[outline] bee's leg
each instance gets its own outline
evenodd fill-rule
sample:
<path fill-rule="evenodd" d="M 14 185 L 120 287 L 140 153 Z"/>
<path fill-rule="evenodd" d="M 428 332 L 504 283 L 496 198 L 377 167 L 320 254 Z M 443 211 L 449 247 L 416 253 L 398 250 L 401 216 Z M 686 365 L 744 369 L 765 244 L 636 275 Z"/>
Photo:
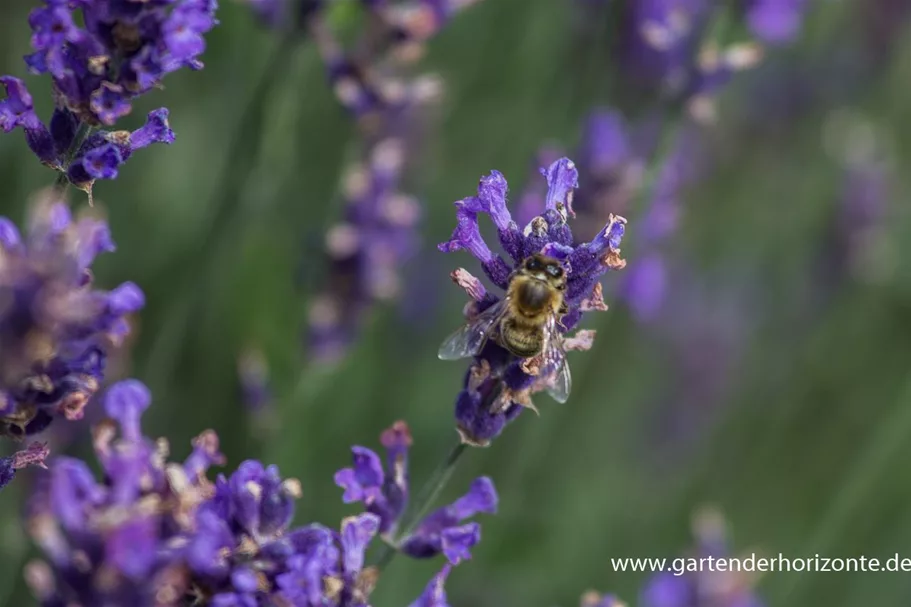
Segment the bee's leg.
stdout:
<path fill-rule="evenodd" d="M 558 312 L 561 316 L 567 314 L 568 312 L 568 307 L 565 301 L 563 303 L 562 301 Z"/>

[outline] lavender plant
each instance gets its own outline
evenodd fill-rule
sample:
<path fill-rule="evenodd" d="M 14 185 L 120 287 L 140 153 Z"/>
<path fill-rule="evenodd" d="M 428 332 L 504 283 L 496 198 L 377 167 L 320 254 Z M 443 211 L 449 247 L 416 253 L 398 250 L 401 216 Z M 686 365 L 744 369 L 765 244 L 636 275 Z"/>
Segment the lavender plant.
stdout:
<path fill-rule="evenodd" d="M 68 182 L 90 194 L 94 180 L 115 178 L 121 165 L 137 150 L 156 142 L 171 143 L 175 138 L 167 123 L 168 111 L 164 108 L 150 112 L 145 126 L 132 132 L 124 131 L 97 130 L 100 126 L 110 127 L 131 112 L 133 99 L 157 87 L 165 75 L 181 68 L 201 69 L 199 58 L 205 47 L 203 35 L 215 25 L 216 0 L 160 0 L 138 3 L 103 0 L 45 0 L 44 6 L 33 10 L 29 17 L 34 52 L 24 58 L 31 73 L 50 76 L 53 84 L 55 109 L 48 126 L 35 114 L 32 97 L 23 81 L 10 76 L 0 78 L 8 97 L 0 103 L 0 127 L 6 132 L 22 127 L 29 146 L 41 162 L 60 172 L 58 185 Z"/>
<path fill-rule="evenodd" d="M 199 605 L 250 607 L 272 605 L 302 607 L 366 607 L 380 571 L 365 564 L 365 552 L 379 533 L 388 537 L 407 496 L 407 449 L 410 439 L 406 425 L 398 423 L 383 435 L 390 454 L 389 468 L 384 471 L 375 453 L 356 446 L 354 467 L 341 470 L 335 478 L 345 489 L 345 502 L 363 501 L 367 511 L 344 519 L 338 531 L 316 523 L 292 528 L 294 501 L 302 492 L 298 480 L 281 478 L 277 467 L 246 460 L 229 476 L 219 475 L 214 483 L 205 476 L 211 466 L 224 464 L 215 432 L 207 430 L 194 439 L 192 452 L 184 462 L 169 462 L 167 440 L 144 437 L 140 418 L 151 403 L 151 392 L 137 380 L 127 380 L 111 386 L 104 402 L 109 419 L 95 428 L 93 443 L 104 476 L 99 482 L 83 460 L 58 457 L 28 505 L 29 532 L 45 554 L 45 560 L 31 562 L 26 569 L 27 582 L 42 605 L 80 604 Z M 403 543 L 403 552 L 423 559 L 443 553 L 452 565 L 470 556 L 469 550 L 481 537 L 478 524 L 458 525 L 477 512 L 495 512 L 497 497 L 490 479 L 477 479 L 466 496 L 426 518 Z M 440 606 L 446 603 L 442 584 L 451 567 L 447 564 L 415 604 Z"/>
<path fill-rule="evenodd" d="M 309 17 L 309 29 L 323 59 L 330 84 L 339 103 L 357 123 L 357 154 L 361 159 L 348 168 L 343 184 L 343 218 L 327 232 L 326 246 L 330 277 L 311 303 L 307 354 L 318 362 L 333 362 L 341 358 L 355 339 L 374 304 L 395 299 L 401 291 L 401 266 L 413 256 L 419 244 L 416 229 L 422 210 L 415 196 L 399 191 L 409 168 L 421 154 L 432 109 L 441 96 L 441 79 L 429 75 L 410 76 L 410 66 L 423 52 L 423 44 L 441 29 L 456 12 L 472 2 L 460 1 L 433 2 L 415 1 L 395 4 L 364 2 L 363 7 L 369 18 L 352 45 L 342 45 L 322 12 Z"/>
<path fill-rule="evenodd" d="M 66 205 L 58 200 L 56 190 L 44 194 L 32 209 L 28 230 L 23 236 L 10 220 L 0 217 L 0 301 L 6 302 L 0 307 L 0 434 L 17 438 L 42 432 L 55 418 L 80 419 L 87 404 L 102 383 L 107 353 L 122 341 L 129 331 L 128 315 L 139 310 L 144 304 L 143 292 L 134 284 L 127 281 L 109 292 L 93 289 L 90 267 L 98 254 L 115 250 L 107 225 L 103 220 L 87 216 L 74 221 Z"/>
<path fill-rule="evenodd" d="M 608 270 L 617 270 L 626 266 L 619 249 L 627 221 L 620 216 L 611 216 L 606 226 L 589 242 L 575 243 L 568 221 L 575 215 L 572 207 L 574 192 L 579 187 L 577 167 L 569 158 L 560 158 L 541 172 L 549 187 L 539 214 L 522 229 L 513 220 L 507 206 L 507 182 L 502 174 L 495 171 L 480 180 L 477 195 L 456 202 L 457 225 L 450 240 L 439 245 L 442 252 L 468 251 L 479 261 L 486 276 L 498 288 L 507 291 L 513 272 L 530 256 L 539 253 L 557 258 L 564 266 L 566 285 L 563 297 L 566 309 L 558 324 L 561 337 L 576 328 L 586 311 L 605 310 L 600 279 Z M 476 446 L 487 446 L 525 408 L 534 408 L 531 395 L 552 387 L 559 369 L 544 358 L 520 359 L 491 338 L 476 356 L 465 376 L 462 390 L 456 400 L 455 417 L 463 443 Z M 465 309 L 465 316 L 470 320 L 497 303 L 502 297 L 488 291 L 480 280 L 461 268 L 452 273 L 453 280 L 467 292 L 471 300 Z M 500 244 L 511 261 L 492 251 L 481 235 L 479 220 L 480 214 L 488 214 L 496 227 Z M 595 332 L 583 330 L 563 339 L 562 347 L 567 350 L 588 350 L 591 346 Z"/>
<path fill-rule="evenodd" d="M 663 93 L 675 98 L 685 99 L 690 113 L 698 120 L 709 121 L 715 118 L 714 96 L 736 73 L 756 65 L 761 57 L 763 46 L 791 42 L 798 32 L 809 3 L 802 0 L 749 0 L 725 3 L 720 7 L 715 3 L 698 0 L 671 2 L 663 0 L 649 0 L 630 3 L 620 45 L 621 65 L 627 77 L 648 86 L 657 86 Z M 743 20 L 754 39 L 728 44 L 711 29 L 726 29 L 741 12 Z"/>

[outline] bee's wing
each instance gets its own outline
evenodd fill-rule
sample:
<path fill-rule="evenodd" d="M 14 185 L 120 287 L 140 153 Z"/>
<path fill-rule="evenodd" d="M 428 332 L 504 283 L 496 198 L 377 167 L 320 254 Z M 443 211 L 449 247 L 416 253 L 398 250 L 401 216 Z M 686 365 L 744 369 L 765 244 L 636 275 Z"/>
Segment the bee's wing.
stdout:
<path fill-rule="evenodd" d="M 442 344 L 438 352 L 438 357 L 443 360 L 454 360 L 477 355 L 483 348 L 491 332 L 496 326 L 506 308 L 504 299 L 483 311 L 448 337 Z"/>
<path fill-rule="evenodd" d="M 551 374 L 546 389 L 550 396 L 560 403 L 565 403 L 568 399 L 571 389 L 571 375 L 563 344 L 563 338 L 556 326 L 556 319 L 552 317 L 546 328 L 546 339 L 543 352 L 543 368 Z"/>

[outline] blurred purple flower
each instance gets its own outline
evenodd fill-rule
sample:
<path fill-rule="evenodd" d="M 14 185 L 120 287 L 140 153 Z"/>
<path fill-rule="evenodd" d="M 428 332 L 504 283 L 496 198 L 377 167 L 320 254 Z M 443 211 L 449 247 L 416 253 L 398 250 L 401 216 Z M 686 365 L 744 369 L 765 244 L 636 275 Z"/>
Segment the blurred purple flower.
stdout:
<path fill-rule="evenodd" d="M 754 39 L 730 44 L 718 38 L 715 27 L 721 13 L 728 9 L 704 0 L 649 0 L 634 3 L 630 11 L 620 54 L 621 64 L 631 76 L 647 86 L 657 86 L 670 96 L 685 102 L 692 116 L 700 121 L 709 122 L 715 118 L 714 96 L 735 74 L 755 66 L 762 59 L 763 45 L 775 45 L 790 42 L 797 36 L 809 3 L 804 0 L 744 0 L 745 20 Z"/>
<path fill-rule="evenodd" d="M 415 199 L 398 191 L 397 187 L 405 159 L 402 140 L 390 138 L 382 141 L 372 148 L 366 166 L 356 166 L 350 169 L 345 181 L 345 206 L 344 219 L 330 229 L 326 236 L 326 248 L 330 260 L 329 283 L 311 304 L 309 315 L 309 342 L 311 356 L 321 361 L 332 362 L 342 357 L 358 334 L 365 317 L 374 303 L 394 299 L 401 290 L 400 273 L 402 263 L 413 255 L 417 247 L 416 226 L 421 214 L 420 206 Z"/>
<path fill-rule="evenodd" d="M 634 315 L 642 322 L 649 322 L 656 319 L 667 299 L 669 276 L 667 251 L 678 228 L 682 211 L 682 200 L 688 188 L 702 178 L 709 164 L 708 154 L 696 128 L 685 128 L 679 135 L 671 151 L 659 169 L 657 180 L 651 187 L 645 209 L 638 225 L 637 238 L 641 260 L 625 275 L 620 291 L 620 296 L 630 307 Z"/>
<path fill-rule="evenodd" d="M 598 226 L 603 224 L 611 214 L 626 215 L 630 210 L 631 204 L 641 185 L 644 170 L 645 160 L 651 152 L 652 143 L 648 139 L 650 122 L 630 126 L 619 112 L 611 108 L 598 108 L 589 115 L 585 122 L 581 143 L 576 153 L 578 160 L 581 187 L 573 201 L 574 208 L 579 218 L 577 231 L 580 238 L 591 238 Z"/>
<path fill-rule="evenodd" d="M 193 527 L 195 508 L 213 494 L 212 484 L 204 476 L 209 465 L 221 462 L 216 436 L 208 431 L 195 440 L 194 451 L 183 465 L 166 462 L 168 447 L 165 441 L 154 442 L 141 434 L 140 418 L 152 401 L 148 389 L 136 380 L 126 380 L 110 387 L 106 397 L 105 410 L 112 419 L 100 424 L 94 432 L 95 451 L 104 473 L 102 482 L 96 481 L 90 468 L 81 460 L 65 457 L 55 458 L 28 505 L 28 530 L 48 560 L 32 562 L 26 569 L 26 578 L 40 604 L 48 606 L 73 601 L 83 604 L 177 605 L 190 590 L 188 576 L 179 557 L 189 549 L 180 529 Z"/>
<path fill-rule="evenodd" d="M 877 254 L 884 250 L 888 240 L 884 237 L 889 210 L 890 192 L 892 188 L 892 176 L 884 163 L 875 161 L 864 161 L 845 168 L 843 187 L 836 213 L 834 232 L 831 239 L 836 244 L 830 259 L 839 274 L 862 277 L 877 263 L 889 260 L 876 259 Z"/>
<path fill-rule="evenodd" d="M 134 283 L 125 283 L 108 292 L 92 290 L 90 266 L 97 254 L 115 250 L 105 221 L 89 217 L 73 220 L 66 205 L 56 201 L 50 192 L 32 209 L 29 228 L 24 238 L 12 222 L 0 217 L 0 303 L 0 345 L 0 434 L 19 437 L 40 432 L 59 416 L 75 421 L 83 416 L 83 410 L 103 380 L 105 361 L 109 350 L 118 345 L 129 332 L 128 315 L 140 309 L 144 303 L 143 293 Z"/>
<path fill-rule="evenodd" d="M 272 403 L 272 395 L 269 376 L 269 371 L 266 360 L 262 352 L 257 349 L 247 349 L 238 357 L 237 369 L 242 401 L 250 413 L 254 415 L 260 415 L 269 410 Z"/>
<path fill-rule="evenodd" d="M 668 571 L 655 574 L 645 586 L 640 596 L 640 607 L 761 607 L 765 604 L 753 593 L 751 586 L 754 580 L 744 573 L 735 571 L 713 571 L 685 572 L 682 576 Z M 730 556 L 726 535 L 724 519 L 714 510 L 705 510 L 697 515 L 694 526 L 697 546 L 686 556 L 697 559 L 708 557 L 725 558 Z"/>
<path fill-rule="evenodd" d="M 0 129 L 7 133 L 20 126 L 24 130 L 29 147 L 44 164 L 66 173 L 73 184 L 89 192 L 94 179 L 115 179 L 119 166 L 136 150 L 155 142 L 172 143 L 174 136 L 167 124 L 167 110 L 162 109 L 149 113 L 148 124 L 136 131 L 102 131 L 85 141 L 81 141 L 80 127 L 112 126 L 131 111 L 134 98 L 158 86 L 165 75 L 182 67 L 200 69 L 203 65 L 197 58 L 206 48 L 202 36 L 214 26 L 215 0 L 156 0 L 152 2 L 125 2 L 121 0 L 44 0 L 44 6 L 34 9 L 29 16 L 34 52 L 24 59 L 33 74 L 47 74 L 52 78 L 56 108 L 48 127 L 34 113 L 33 101 L 23 81 L 9 76 L 0 78 L 7 99 L 0 101 Z"/>
<path fill-rule="evenodd" d="M 801 27 L 804 14 L 807 10 L 808 0 L 747 0 L 747 11 L 746 18 L 750 29 L 759 40 L 771 44 L 779 44 L 792 41 L 798 34 Z"/>
<path fill-rule="evenodd" d="M 600 277 L 610 269 L 619 269 L 626 266 L 619 253 L 619 245 L 625 230 L 625 219 L 611 216 L 606 226 L 589 242 L 576 243 L 567 222 L 573 215 L 573 196 L 578 184 L 578 170 L 571 160 L 562 158 L 541 171 L 548 185 L 541 212 L 522 231 L 514 221 L 507 207 L 507 183 L 503 175 L 495 171 L 480 180 L 477 195 L 456 202 L 457 225 L 450 240 L 438 246 L 443 253 L 466 249 L 477 258 L 489 280 L 500 289 L 506 290 L 513 270 L 532 254 L 542 253 L 556 257 L 565 263 L 567 286 L 564 297 L 568 312 L 562 317 L 560 331 L 564 333 L 575 328 L 585 311 L 606 309 L 601 296 Z M 533 407 L 530 395 L 548 387 L 556 370 L 537 359 L 518 359 L 494 341 L 489 339 L 466 374 L 463 388 L 456 401 L 457 426 L 464 442 L 481 446 L 489 444 L 524 407 Z M 499 297 L 488 292 L 481 282 L 462 268 L 452 274 L 454 281 L 465 289 L 473 301 L 466 309 L 466 317 L 471 318 L 498 302 Z M 512 264 L 491 251 L 481 235 L 478 218 L 481 213 L 489 215 L 497 229 L 500 244 L 511 259 Z M 591 332 L 584 332 L 573 338 L 573 348 L 586 350 L 591 344 Z"/>

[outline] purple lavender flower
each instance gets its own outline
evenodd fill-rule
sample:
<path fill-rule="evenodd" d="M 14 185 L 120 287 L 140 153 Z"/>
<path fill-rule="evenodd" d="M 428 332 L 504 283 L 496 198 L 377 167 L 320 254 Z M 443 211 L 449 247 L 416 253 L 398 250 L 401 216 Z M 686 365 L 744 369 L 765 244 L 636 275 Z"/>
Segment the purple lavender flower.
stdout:
<path fill-rule="evenodd" d="M 450 607 L 447 598 L 444 586 L 446 580 L 451 570 L 451 565 L 447 564 L 443 568 L 439 573 L 432 578 L 419 598 L 409 606 L 411 607 Z"/>
<path fill-rule="evenodd" d="M 541 213 L 522 230 L 513 220 L 506 202 L 507 182 L 497 170 L 480 180 L 477 195 L 455 202 L 458 224 L 450 240 L 439 245 L 441 252 L 467 250 L 477 258 L 489 280 L 505 292 L 513 271 L 531 255 L 542 252 L 563 262 L 567 280 L 564 298 L 567 310 L 561 319 L 559 331 L 564 334 L 576 327 L 585 311 L 606 309 L 601 294 L 600 277 L 609 270 L 625 267 L 618 248 L 627 224 L 622 217 L 610 217 L 606 226 L 589 242 L 576 243 L 567 222 L 574 214 L 572 205 L 574 192 L 578 185 L 578 172 L 572 160 L 562 158 L 541 171 L 549 186 Z M 532 407 L 531 394 L 550 387 L 557 369 L 549 367 L 541 358 L 519 359 L 491 339 L 485 345 L 466 374 L 463 388 L 456 401 L 457 426 L 464 442 L 480 446 L 488 445 L 524 407 Z M 454 281 L 465 289 L 473 301 L 466 309 L 466 315 L 470 320 L 501 299 L 489 292 L 480 281 L 462 268 L 452 274 Z M 497 229 L 500 243 L 511 259 L 511 264 L 492 251 L 481 236 L 478 215 L 488 213 Z M 563 340 L 564 349 L 589 349 L 594 333 L 584 331 Z"/>
<path fill-rule="evenodd" d="M 312 357 L 329 363 L 342 357 L 357 335 L 366 314 L 375 303 L 394 299 L 401 290 L 400 277 L 401 265 L 415 253 L 418 243 L 415 228 L 421 214 L 420 206 L 414 198 L 397 190 L 405 159 L 403 140 L 389 137 L 372 146 L 367 164 L 350 168 L 345 181 L 345 218 L 329 230 L 325 241 L 330 263 L 330 282 L 311 304 L 309 342 Z"/>
<path fill-rule="evenodd" d="M 194 450 L 182 464 L 166 462 L 168 447 L 164 440 L 152 441 L 141 434 L 140 417 L 152 400 L 147 388 L 133 379 L 111 386 L 104 405 L 114 421 L 103 422 L 95 431 L 95 449 L 105 477 L 97 482 L 84 462 L 69 458 L 58 458 L 30 504 L 29 525 L 32 534 L 48 561 L 29 564 L 26 576 L 42 605 L 57 605 L 69 600 L 88 605 L 116 604 L 161 605 L 205 604 L 216 606 L 275 604 L 342 607 L 364 606 L 377 574 L 364 566 L 364 552 L 379 526 L 379 519 L 370 513 L 344 520 L 340 533 L 315 524 L 295 529 L 289 528 L 300 486 L 296 479 L 281 479 L 277 468 L 246 460 L 230 477 L 219 476 L 213 485 L 205 476 L 210 466 L 223 463 L 215 433 L 207 430 L 194 441 Z"/>
<path fill-rule="evenodd" d="M 164 607 L 192 604 L 226 607 L 273 605 L 281 607 L 368 607 L 369 597 L 378 579 L 378 570 L 365 564 L 366 551 L 381 527 L 380 517 L 369 512 L 344 519 L 338 531 L 315 523 L 292 529 L 295 501 L 301 494 L 299 481 L 281 478 L 277 467 L 245 460 L 230 477 L 219 475 L 214 483 L 206 478 L 210 466 L 223 464 L 215 432 L 205 431 L 193 442 L 194 449 L 183 463 L 169 462 L 166 440 L 153 441 L 142 434 L 141 417 L 152 401 L 148 389 L 138 381 L 126 380 L 110 387 L 104 404 L 110 418 L 94 429 L 94 445 L 104 478 L 98 482 L 85 462 L 70 458 L 56 458 L 29 504 L 29 531 L 47 559 L 28 564 L 25 577 L 40 603 L 48 607 L 74 602 L 84 605 L 154 605 Z M 449 518 L 470 515 L 470 510 L 490 509 L 491 489 L 476 489 L 447 510 Z M 461 559 L 472 543 L 442 529 L 442 547 Z M 442 580 L 448 571 L 446 567 L 419 600 L 442 607 Z M 406 431 L 398 424 L 387 433 L 390 442 L 404 446 Z M 15 459 L 13 467 L 26 462 Z"/>
<path fill-rule="evenodd" d="M 0 457 L 0 489 L 3 489 L 13 478 L 18 470 L 30 465 L 46 468 L 44 461 L 50 453 L 46 444 L 34 440 L 26 449 L 18 451 L 10 456 L 4 457 Z"/>
<path fill-rule="evenodd" d="M 485 476 L 475 480 L 466 494 L 451 504 L 436 510 L 419 523 L 409 535 L 399 542 L 399 546 L 403 553 L 416 558 L 431 558 L 441 553 L 454 565 L 471 558 L 470 549 L 480 541 L 480 523 L 462 523 L 479 513 L 496 514 L 498 498 L 492 481 Z"/>
<path fill-rule="evenodd" d="M 342 500 L 346 503 L 361 502 L 365 504 L 367 511 L 379 517 L 380 523 L 379 532 L 387 537 L 392 537 L 396 530 L 396 526 L 408 503 L 409 486 L 408 453 L 412 440 L 409 428 L 404 421 L 398 421 L 382 433 L 380 440 L 386 450 L 387 456 L 385 469 L 379 456 L 371 450 L 364 447 L 352 447 L 353 466 L 339 471 L 335 476 L 335 483 L 346 490 Z"/>
<path fill-rule="evenodd" d="M 462 522 L 479 513 L 495 513 L 498 499 L 493 483 L 489 478 L 483 477 L 474 480 L 467 494 L 452 504 L 437 510 L 418 523 L 408 536 L 396 541 L 394 537 L 400 520 L 406 509 L 409 491 L 407 454 L 412 440 L 407 424 L 400 421 L 382 433 L 381 441 L 388 453 L 385 469 L 380 457 L 368 448 L 357 446 L 352 448 L 353 466 L 339 471 L 335 476 L 336 484 L 346 490 L 343 497 L 345 503 L 362 502 L 368 512 L 379 517 L 379 531 L 387 541 L 396 543 L 403 553 L 416 558 L 430 558 L 442 553 L 453 565 L 470 557 L 470 550 L 480 539 L 480 524 Z"/>
<path fill-rule="evenodd" d="M 761 46 L 754 41 L 738 42 L 721 48 L 718 40 L 712 39 L 717 12 L 727 10 L 704 0 L 647 0 L 634 3 L 630 11 L 621 50 L 622 65 L 631 76 L 647 86 L 657 86 L 667 95 L 686 102 L 692 116 L 703 121 L 711 121 L 715 115 L 713 97 L 736 73 L 755 66 L 761 58 Z M 783 37 L 773 40 L 772 28 L 779 26 L 786 13 L 783 4 L 792 0 L 751 0 L 750 22 L 758 27 L 757 36 L 767 42 L 783 42 Z M 794 12 L 799 16 L 801 9 L 797 8 Z M 768 23 L 777 20 L 778 24 Z"/>
<path fill-rule="evenodd" d="M 640 607 L 763 607 L 764 603 L 753 593 L 751 586 L 753 581 L 740 572 L 702 571 L 696 573 L 688 572 L 681 576 L 671 572 L 656 573 L 646 585 L 640 596 Z M 716 557 L 729 557 L 724 520 L 715 510 L 705 510 L 697 515 L 694 525 L 697 546 L 689 556 L 693 558 Z"/>
<path fill-rule="evenodd" d="M 194 451 L 183 465 L 166 462 L 168 447 L 165 441 L 154 442 L 141 434 L 140 418 L 152 399 L 146 387 L 132 379 L 111 386 L 105 401 L 106 412 L 112 419 L 100 424 L 94 432 L 95 451 L 105 475 L 100 483 L 82 460 L 60 457 L 52 462 L 49 475 L 44 478 L 29 503 L 28 524 L 33 539 L 44 552 L 47 562 L 37 561 L 27 566 L 26 577 L 40 603 L 48 606 L 73 601 L 83 604 L 177 605 L 191 589 L 188 570 L 179 557 L 190 550 L 181 530 L 194 527 L 195 509 L 215 492 L 204 473 L 211 464 L 221 462 L 217 439 L 212 432 L 203 433 L 194 443 Z"/>
<path fill-rule="evenodd" d="M 217 4 L 210 0 L 160 0 L 138 3 L 115 0 L 95 0 L 75 2 L 64 0 L 44 0 L 45 6 L 31 11 L 29 22 L 33 30 L 32 45 L 35 52 L 25 58 L 30 70 L 37 74 L 49 74 L 52 78 L 60 108 L 67 108 L 83 123 L 110 125 L 130 110 L 130 100 L 156 86 L 165 75 L 184 67 L 199 69 L 202 65 L 198 59 L 205 46 L 202 36 L 216 24 L 214 14 Z"/>
<path fill-rule="evenodd" d="M 753 34 L 762 41 L 771 44 L 779 44 L 789 42 L 798 35 L 808 4 L 807 0 L 748 0 L 746 20 Z"/>
<path fill-rule="evenodd" d="M 172 143 L 174 135 L 167 126 L 167 110 L 161 109 L 151 113 L 146 126 L 132 133 L 125 131 L 101 131 L 84 142 L 78 134 L 80 127 L 112 126 L 131 111 L 134 98 L 158 86 L 165 75 L 183 67 L 199 69 L 203 66 L 198 58 L 205 48 L 203 37 L 214 25 L 215 0 L 157 0 L 149 2 L 125 2 L 121 0 L 44 0 L 44 6 L 34 9 L 29 16 L 34 52 L 24 58 L 32 74 L 49 74 L 53 83 L 56 107 L 48 128 L 35 114 L 32 99 L 23 81 L 9 76 L 0 78 L 7 95 L 0 103 L 0 128 L 7 133 L 20 126 L 24 130 L 29 147 L 43 163 L 67 174 L 72 183 L 89 191 L 92 180 L 115 178 L 118 168 L 133 151 L 155 142 Z"/>
<path fill-rule="evenodd" d="M 688 189 L 705 174 L 709 161 L 698 131 L 694 129 L 684 129 L 679 135 L 674 147 L 660 168 L 656 182 L 652 188 L 645 212 L 638 226 L 637 236 L 642 248 L 640 262 L 626 274 L 619 295 L 630 307 L 635 316 L 642 322 L 649 322 L 656 319 L 666 300 L 670 278 L 667 257 L 667 247 L 678 228 L 682 205 L 682 199 Z"/>
<path fill-rule="evenodd" d="M 639 192 L 644 171 L 645 159 L 652 151 L 648 128 L 650 123 L 635 125 L 627 124 L 620 112 L 610 108 L 598 108 L 589 115 L 584 124 L 582 140 L 577 152 L 580 181 L 584 186 L 577 193 L 573 201 L 573 207 L 578 216 L 578 237 L 589 239 L 595 236 L 594 231 L 612 214 L 624 215 L 628 213 L 634 196 Z"/>
<path fill-rule="evenodd" d="M 54 418 L 81 419 L 84 408 L 102 382 L 107 351 L 120 344 L 129 331 L 127 316 L 144 306 L 143 292 L 134 283 L 125 283 L 108 292 L 92 289 L 90 267 L 97 254 L 115 249 L 105 222 L 91 217 L 73 220 L 66 205 L 56 201 L 50 193 L 33 208 L 25 239 L 11 221 L 0 217 L 0 300 L 7 303 L 0 306 L 0 433 L 19 438 L 42 431 Z"/>

